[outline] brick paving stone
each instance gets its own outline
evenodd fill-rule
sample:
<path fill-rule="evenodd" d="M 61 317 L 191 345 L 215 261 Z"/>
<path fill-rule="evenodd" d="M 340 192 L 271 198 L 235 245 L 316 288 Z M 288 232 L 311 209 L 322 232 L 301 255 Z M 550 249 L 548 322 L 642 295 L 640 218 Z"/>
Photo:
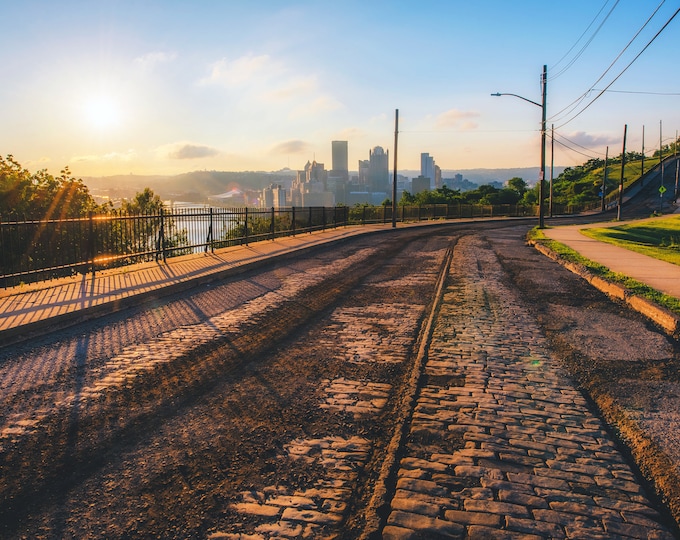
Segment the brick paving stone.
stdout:
<path fill-rule="evenodd" d="M 445 513 L 446 520 L 463 525 L 481 525 L 498 528 L 501 526 L 502 522 L 501 516 L 484 512 L 478 512 L 455 510 L 447 510 Z"/>
<path fill-rule="evenodd" d="M 612 535 L 616 535 L 633 538 L 648 538 L 652 529 L 647 526 L 615 521 L 609 521 L 604 521 L 606 532 Z M 671 534 L 660 528 L 656 529 L 657 538 L 666 538 L 670 539 L 675 538 Z"/>
<path fill-rule="evenodd" d="M 504 530 L 483 526 L 473 525 L 468 528 L 468 539 L 471 540 L 544 540 L 543 536 L 528 534 L 521 532 L 516 532 L 508 530 Z"/>
<path fill-rule="evenodd" d="M 430 503 L 417 499 L 406 497 L 397 497 L 395 496 L 392 501 L 392 508 L 402 511 L 412 513 L 433 517 L 437 517 L 441 513 L 441 509 L 440 505 Z"/>
<path fill-rule="evenodd" d="M 396 510 L 390 513 L 388 520 L 388 525 L 395 525 L 413 531 L 418 531 L 422 539 L 428 533 L 444 535 L 461 535 L 466 531 L 463 525 L 440 519 Z"/>
<path fill-rule="evenodd" d="M 505 524 L 508 529 L 520 533 L 535 534 L 539 535 L 543 538 L 551 538 L 555 539 L 560 538 L 565 538 L 566 534 L 563 528 L 559 524 L 538 521 L 531 519 L 519 518 L 512 516 L 508 516 L 505 520 Z"/>
<path fill-rule="evenodd" d="M 457 241 L 443 302 L 438 314 L 424 370 L 427 374 L 437 373 L 438 380 L 420 391 L 409 428 L 411 433 L 428 430 L 427 445 L 410 442 L 397 474 L 397 491 L 382 536 L 386 538 L 425 538 L 436 533 L 469 538 L 500 539 L 625 537 L 645 529 L 653 534 L 670 535 L 599 419 L 593 415 L 584 397 L 550 357 L 548 344 L 532 316 L 512 290 L 506 287 L 499 261 L 480 237 L 466 236 Z M 452 432 L 463 436 L 458 447 L 451 447 L 445 435 Z M 434 529 L 434 523 L 453 523 L 466 528 Z M 430 478 L 408 478 L 420 471 L 431 471 Z M 436 503 L 413 499 L 417 494 L 438 499 Z M 456 378 L 456 387 L 447 387 L 443 382 L 447 376 Z M 434 469 L 431 462 L 445 466 Z"/>
<path fill-rule="evenodd" d="M 393 525 L 387 525 L 382 532 L 382 540 L 412 540 L 414 537 L 414 531 L 411 529 L 401 527 Z"/>
<path fill-rule="evenodd" d="M 501 515 L 530 516 L 529 511 L 526 506 L 521 505 L 501 502 L 497 502 L 492 500 L 466 500 L 464 503 L 464 507 L 466 511 L 477 512 L 485 512 L 493 514 Z"/>
<path fill-rule="evenodd" d="M 541 497 L 524 493 L 510 489 L 498 489 L 498 497 L 499 501 L 522 505 L 526 507 L 544 508 L 548 508 L 549 506 L 546 500 Z"/>

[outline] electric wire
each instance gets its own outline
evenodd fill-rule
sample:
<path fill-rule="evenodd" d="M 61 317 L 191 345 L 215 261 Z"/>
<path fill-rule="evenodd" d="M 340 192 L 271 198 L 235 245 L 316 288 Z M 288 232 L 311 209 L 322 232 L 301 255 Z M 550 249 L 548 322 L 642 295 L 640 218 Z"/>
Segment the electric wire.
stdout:
<path fill-rule="evenodd" d="M 563 134 L 557 133 L 556 135 L 562 139 L 569 142 L 570 144 L 582 149 L 588 152 L 599 155 L 605 155 L 601 152 L 599 152 L 590 148 L 585 147 L 579 144 L 565 136 Z M 555 142 L 559 142 L 556 140 L 555 138 Z"/>
<path fill-rule="evenodd" d="M 605 0 L 602 6 L 596 15 L 587 27 L 571 47 L 557 62 L 552 65 L 553 69 L 556 69 L 560 64 L 571 52 L 582 39 L 595 22 L 609 2 L 609 0 Z"/>
<path fill-rule="evenodd" d="M 585 44 L 574 57 L 569 62 L 567 65 L 555 74 L 551 76 L 551 81 L 557 79 L 567 71 L 580 57 L 585 51 L 602 28 L 618 4 L 620 0 L 616 0 L 614 4 L 603 20 Z M 608 2 L 607 0 L 596 17 L 588 28 L 592 25 Z"/>
<path fill-rule="evenodd" d="M 605 90 L 606 92 L 611 93 L 635 94 L 646 95 L 672 96 L 680 96 L 680 92 L 663 92 L 641 91 L 617 90 Z M 592 89 L 592 91 L 602 91 L 602 89 Z"/>
<path fill-rule="evenodd" d="M 594 89 L 594 86 L 601 81 L 636 39 L 656 14 L 665 2 L 665 0 L 662 0 L 661 2 L 622 50 L 619 53 L 609 66 L 590 87 L 590 88 L 579 97 L 561 110 L 551 116 L 550 120 L 554 121 L 558 121 L 570 114 L 587 98 Z"/>
<path fill-rule="evenodd" d="M 560 141 L 555 138 L 554 141 L 557 144 L 565 148 L 570 151 L 578 154 L 590 159 L 597 159 L 597 156 L 593 156 L 580 151 Z"/>
<path fill-rule="evenodd" d="M 596 97 L 594 98 L 584 107 L 577 113 L 559 126 L 559 128 L 563 127 L 572 121 L 583 113 L 609 89 L 632 65 L 637 60 L 668 26 L 680 11 L 679 7 L 670 18 L 635 57 L 631 61 L 604 89 L 600 91 Z"/>

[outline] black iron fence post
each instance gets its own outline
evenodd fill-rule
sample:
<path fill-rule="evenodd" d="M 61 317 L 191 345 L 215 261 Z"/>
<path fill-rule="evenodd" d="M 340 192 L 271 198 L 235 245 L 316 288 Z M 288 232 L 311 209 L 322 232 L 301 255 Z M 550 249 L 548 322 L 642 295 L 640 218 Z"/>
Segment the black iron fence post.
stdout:
<path fill-rule="evenodd" d="M 294 237 L 296 230 L 296 215 L 295 208 L 293 205 L 292 210 L 292 234 Z"/>
<path fill-rule="evenodd" d="M 248 209 L 246 206 L 245 210 L 244 227 L 244 234 L 245 244 L 247 247 L 248 243 Z"/>
<path fill-rule="evenodd" d="M 209 209 L 209 224 L 207 238 L 206 237 L 205 253 L 207 253 L 209 246 L 212 254 L 214 252 L 213 233 L 213 210 L 211 206 Z"/>
<path fill-rule="evenodd" d="M 271 208 L 271 212 L 270 229 L 271 239 L 274 240 L 275 236 L 275 208 L 273 207 Z"/>
<path fill-rule="evenodd" d="M 91 272 L 94 278 L 96 269 L 95 260 L 95 244 L 93 216 L 93 212 L 90 210 L 88 217 L 88 237 L 87 258 L 90 262 L 91 266 Z"/>
<path fill-rule="evenodd" d="M 160 256 L 162 256 L 164 262 L 166 262 L 165 242 L 164 217 L 164 211 L 162 207 L 159 212 L 160 224 L 158 236 L 156 259 L 157 262 Z"/>
<path fill-rule="evenodd" d="M 311 235 L 312 229 L 312 223 L 313 225 L 312 218 L 312 207 L 309 207 L 308 220 L 308 230 Z"/>

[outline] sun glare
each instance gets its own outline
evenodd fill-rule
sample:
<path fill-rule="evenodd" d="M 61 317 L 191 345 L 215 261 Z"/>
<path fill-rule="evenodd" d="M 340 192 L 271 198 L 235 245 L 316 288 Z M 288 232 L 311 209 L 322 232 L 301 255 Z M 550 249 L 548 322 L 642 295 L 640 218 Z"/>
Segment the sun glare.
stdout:
<path fill-rule="evenodd" d="M 98 129 L 109 129 L 115 127 L 119 122 L 119 111 L 116 103 L 110 97 L 100 96 L 91 99 L 85 102 L 85 114 L 88 121 L 92 126 Z"/>

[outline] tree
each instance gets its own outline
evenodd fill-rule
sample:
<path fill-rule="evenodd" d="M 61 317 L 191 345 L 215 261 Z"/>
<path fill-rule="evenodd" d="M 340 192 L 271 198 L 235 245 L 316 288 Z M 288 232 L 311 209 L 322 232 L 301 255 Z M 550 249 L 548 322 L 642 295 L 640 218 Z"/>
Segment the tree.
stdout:
<path fill-rule="evenodd" d="M 518 177 L 514 177 L 509 179 L 507 183 L 509 188 L 515 191 L 519 194 L 520 198 L 523 197 L 528 188 L 527 184 L 522 178 Z"/>
<path fill-rule="evenodd" d="M 47 219 L 76 218 L 86 216 L 88 212 L 102 209 L 95 202 L 88 189 L 80 179 L 74 179 L 67 166 L 60 172 L 60 176 L 54 177 L 45 170 L 32 173 L 20 165 L 10 154 L 4 159 L 0 156 L 0 215 L 18 218 Z"/>
<path fill-rule="evenodd" d="M 138 192 L 131 201 L 124 200 L 122 204 L 122 208 L 125 213 L 133 215 L 157 215 L 163 207 L 163 202 L 160 197 L 156 194 L 147 186 L 142 192 Z"/>

